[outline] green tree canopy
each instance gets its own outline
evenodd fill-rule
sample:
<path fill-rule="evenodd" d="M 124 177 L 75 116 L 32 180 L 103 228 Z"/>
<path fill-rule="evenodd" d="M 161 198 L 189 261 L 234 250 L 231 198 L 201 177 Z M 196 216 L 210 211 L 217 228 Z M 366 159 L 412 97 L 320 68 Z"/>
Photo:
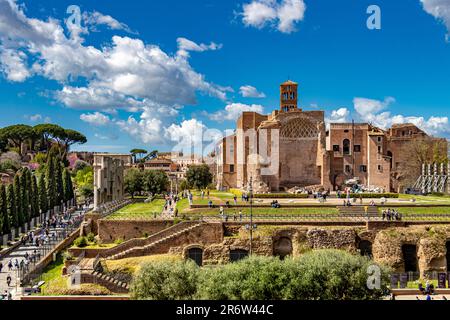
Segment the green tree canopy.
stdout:
<path fill-rule="evenodd" d="M 47 194 L 46 182 L 45 173 L 43 173 L 40 178 L 39 180 L 38 187 L 39 209 L 41 213 L 46 213 L 49 209 L 49 204 Z"/>
<path fill-rule="evenodd" d="M 129 194 L 133 197 L 137 194 L 143 191 L 143 172 L 138 169 L 133 168 L 126 171 L 124 179 L 125 188 L 125 192 Z"/>
<path fill-rule="evenodd" d="M 20 188 L 21 196 L 20 194 L 22 213 L 23 219 L 23 223 L 27 223 L 29 221 L 30 217 L 30 195 L 31 191 L 30 184 L 31 180 L 28 176 L 29 172 L 29 168 L 23 168 L 21 173 L 20 176 Z"/>
<path fill-rule="evenodd" d="M 37 179 L 35 175 L 31 175 L 31 192 L 30 196 L 31 212 L 31 217 L 38 217 L 39 215 L 39 190 L 37 184 Z"/>
<path fill-rule="evenodd" d="M 9 234 L 10 230 L 10 223 L 8 213 L 7 197 L 6 190 L 5 186 L 2 183 L 0 186 L 0 232 L 3 234 Z"/>
<path fill-rule="evenodd" d="M 282 260 L 276 257 L 268 257 L 256 256 L 233 263 L 212 268 L 197 268 L 193 262 L 150 262 L 144 265 L 134 278 L 131 287 L 131 296 L 136 299 L 163 299 L 167 300 L 178 299 L 235 300 L 370 300 L 381 299 L 387 290 L 389 283 L 389 269 L 377 266 L 374 262 L 365 257 L 338 250 L 315 250 L 307 253 L 298 258 L 289 258 Z M 380 268 L 381 276 L 381 285 L 379 289 L 369 289 L 367 283 L 369 266 Z"/>
<path fill-rule="evenodd" d="M 14 194 L 15 208 L 17 215 L 17 227 L 21 226 L 23 225 L 25 221 L 23 213 L 22 200 L 21 185 L 20 180 L 20 176 L 19 172 L 15 175 L 13 184 L 14 186 Z"/>
<path fill-rule="evenodd" d="M 58 161 L 54 161 L 54 170 L 53 170 L 56 180 L 56 199 L 57 205 L 60 205 L 64 199 L 64 189 L 63 174 L 62 163 Z"/>
<path fill-rule="evenodd" d="M 213 180 L 213 176 L 208 165 L 204 164 L 205 165 L 194 166 L 190 166 L 186 174 L 186 177 L 188 185 L 199 190 L 207 188 L 212 182 Z"/>
<path fill-rule="evenodd" d="M 54 170 L 55 166 L 55 159 L 53 156 L 49 156 L 49 157 L 45 174 L 46 180 L 46 191 L 48 202 L 48 203 L 49 210 L 52 210 L 57 204 L 57 195 L 56 182 L 56 178 Z"/>
<path fill-rule="evenodd" d="M 63 143 L 63 145 L 66 149 L 67 152 L 73 144 L 84 144 L 88 141 L 87 140 L 86 136 L 77 131 L 69 129 L 66 129 L 63 136 L 61 140 Z"/>
<path fill-rule="evenodd" d="M 145 171 L 144 170 L 143 179 L 142 177 L 144 191 L 145 191 L 152 194 L 160 194 L 166 191 L 169 183 L 169 180 L 165 172 L 161 171 L 149 170 Z"/>
<path fill-rule="evenodd" d="M 63 172 L 63 178 L 64 194 L 64 198 L 63 196 L 64 202 L 67 202 L 73 199 L 74 193 L 73 195 L 73 190 L 72 179 L 69 171 L 66 167 Z"/>
<path fill-rule="evenodd" d="M 148 153 L 148 151 L 144 149 L 132 149 L 130 152 L 133 158 L 135 164 L 137 161 L 137 155 L 139 155 L 139 157 L 141 160 L 143 156 Z"/>
<path fill-rule="evenodd" d="M 65 131 L 65 129 L 60 126 L 53 124 L 41 124 L 34 126 L 34 130 L 37 136 L 40 141 L 40 150 L 48 150 L 52 144 L 52 140 L 56 140 L 56 141 L 64 139 Z"/>
<path fill-rule="evenodd" d="M 80 195 L 86 198 L 89 197 L 93 196 L 94 192 L 93 186 L 94 180 L 94 172 L 93 167 L 89 166 L 87 166 L 77 172 L 74 178 L 74 181 L 76 189 L 79 195 Z"/>
<path fill-rule="evenodd" d="M 168 261 L 156 261 L 158 262 L 149 263 L 143 266 L 134 280 L 131 285 L 132 296 L 134 299 L 147 300 L 186 300 L 193 299 L 195 295 L 199 271 L 199 267 L 192 261 L 178 261 L 174 262 Z"/>
<path fill-rule="evenodd" d="M 7 207 L 9 219 L 11 227 L 15 228 L 19 227 L 19 221 L 17 211 L 15 195 L 14 191 L 14 187 L 11 183 L 7 188 Z"/>
<path fill-rule="evenodd" d="M 19 124 L 18 125 L 14 125 L 3 128 L 0 131 L 0 136 L 9 143 L 20 150 L 22 143 L 26 141 L 35 137 L 35 133 L 32 127 L 27 125 Z"/>

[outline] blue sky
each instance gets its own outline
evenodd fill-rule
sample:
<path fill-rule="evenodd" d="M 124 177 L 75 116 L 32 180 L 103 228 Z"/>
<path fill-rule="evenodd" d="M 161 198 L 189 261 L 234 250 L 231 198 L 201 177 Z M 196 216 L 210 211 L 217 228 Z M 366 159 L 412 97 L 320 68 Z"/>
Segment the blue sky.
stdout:
<path fill-rule="evenodd" d="M 289 77 L 299 83 L 300 105 L 306 110 L 325 109 L 328 121 L 368 121 L 385 128 L 395 123 L 414 122 L 433 135 L 450 137 L 448 118 L 450 103 L 450 44 L 447 38 L 450 27 L 450 0 L 367 1 L 363 0 L 252 0 L 140 1 L 79 1 L 51 0 L 44 1 L 0 0 L 0 108 L 2 112 L 0 126 L 22 123 L 33 125 L 45 121 L 82 131 L 88 137 L 89 143 L 75 149 L 95 151 L 126 152 L 135 147 L 168 150 L 195 131 L 213 129 L 221 131 L 234 128 L 234 121 L 243 109 L 268 113 L 278 108 L 278 85 Z M 381 30 L 369 30 L 366 25 L 368 6 L 374 4 L 381 8 Z M 69 4 L 79 6 L 82 16 L 80 28 L 66 23 L 70 15 L 66 13 Z"/>

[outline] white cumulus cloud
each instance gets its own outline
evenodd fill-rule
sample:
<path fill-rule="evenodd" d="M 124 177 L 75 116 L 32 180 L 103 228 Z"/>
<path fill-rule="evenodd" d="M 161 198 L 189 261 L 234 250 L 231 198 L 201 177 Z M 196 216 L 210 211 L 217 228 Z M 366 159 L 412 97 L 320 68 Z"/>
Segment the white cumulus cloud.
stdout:
<path fill-rule="evenodd" d="M 245 25 L 255 27 L 261 29 L 268 25 L 272 26 L 282 33 L 291 33 L 296 31 L 296 24 L 304 19 L 304 17 L 306 6 L 303 0 L 254 0 L 251 2 L 243 5 L 242 20 Z"/>
<path fill-rule="evenodd" d="M 265 98 L 266 96 L 263 92 L 259 92 L 255 87 L 249 85 L 245 85 L 240 87 L 240 93 L 243 97 L 254 98 Z"/>
<path fill-rule="evenodd" d="M 207 44 L 198 44 L 185 38 L 178 38 L 178 50 L 174 53 L 166 53 L 158 45 L 145 43 L 142 39 L 114 35 L 109 43 L 105 43 L 100 47 L 84 44 L 84 37 L 89 35 L 88 29 L 102 24 L 113 30 L 130 30 L 127 26 L 112 17 L 96 12 L 84 14 L 83 19 L 85 26 L 78 30 L 68 30 L 71 34 L 66 36 L 66 31 L 61 21 L 51 17 L 46 20 L 30 17 L 25 12 L 24 6 L 19 5 L 19 0 L 0 0 L 0 71 L 9 81 L 22 82 L 36 75 L 56 82 L 61 88 L 48 95 L 68 107 L 85 111 L 94 111 L 100 113 L 116 113 L 120 109 L 139 114 L 130 116 L 127 120 L 111 119 L 112 123 L 134 138 L 143 141 L 154 141 L 162 139 L 162 131 L 173 123 L 179 109 L 185 105 L 196 105 L 198 92 L 225 101 L 231 89 L 227 86 L 220 86 L 206 80 L 204 75 L 194 70 L 189 61 L 189 52 L 194 51 L 198 52 L 220 49 L 222 45 L 213 43 Z M 83 120 L 94 121 L 92 115 L 84 113 Z"/>
<path fill-rule="evenodd" d="M 109 117 L 99 112 L 95 112 L 95 113 L 88 114 L 84 114 L 80 115 L 80 119 L 83 121 L 88 123 L 92 125 L 100 126 L 104 126 L 110 123 L 110 121 L 111 121 Z"/>
<path fill-rule="evenodd" d="M 400 124 L 411 123 L 415 125 L 426 132 L 431 135 L 445 135 L 450 134 L 449 120 L 448 117 L 444 117 L 432 116 L 427 119 L 425 117 L 417 116 L 412 116 L 396 115 L 387 109 L 391 104 L 395 102 L 395 98 L 389 97 L 384 99 L 384 101 L 365 98 L 354 98 L 354 109 L 361 120 L 370 123 L 383 129 L 387 129 L 395 124 Z"/>
<path fill-rule="evenodd" d="M 450 1 L 448 0 L 420 0 L 423 6 L 424 10 L 438 20 L 443 22 L 444 23 L 446 27 L 448 32 L 450 33 Z"/>
<path fill-rule="evenodd" d="M 217 121 L 225 121 L 223 120 L 235 121 L 241 116 L 243 112 L 256 112 L 261 114 L 264 113 L 264 106 L 254 104 L 250 105 L 239 103 L 231 103 L 226 106 L 225 109 L 209 115 L 209 119 Z"/>
<path fill-rule="evenodd" d="M 95 26 L 102 25 L 106 26 L 112 30 L 121 30 L 125 31 L 129 33 L 135 33 L 124 23 L 120 22 L 111 16 L 109 15 L 105 15 L 97 11 L 91 12 L 83 12 L 83 19 L 84 23 L 90 27 L 90 29 L 96 31 Z"/>
<path fill-rule="evenodd" d="M 350 111 L 346 108 L 340 108 L 340 109 L 332 111 L 330 117 L 326 119 L 326 122 L 329 123 L 345 123 L 349 121 Z"/>

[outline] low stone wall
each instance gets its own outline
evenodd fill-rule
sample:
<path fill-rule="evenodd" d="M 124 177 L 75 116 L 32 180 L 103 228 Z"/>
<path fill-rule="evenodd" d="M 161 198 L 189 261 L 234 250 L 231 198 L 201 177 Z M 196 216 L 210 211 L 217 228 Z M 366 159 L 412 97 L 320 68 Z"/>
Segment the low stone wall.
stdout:
<path fill-rule="evenodd" d="M 356 251 L 357 234 L 356 230 L 352 229 L 344 229 L 334 230 L 318 229 L 314 228 L 307 231 L 306 238 L 309 244 L 312 249 L 340 249 L 355 253 Z"/>
<path fill-rule="evenodd" d="M 337 204 L 325 204 L 321 205 L 307 204 L 285 204 L 281 203 L 281 208 L 285 209 L 292 208 L 337 208 Z M 253 204 L 252 208 L 271 208 L 270 202 L 266 204 Z M 248 209 L 250 205 L 244 204 L 235 205 L 230 203 L 230 209 L 235 208 L 241 208 Z M 207 205 L 191 205 L 190 208 L 193 209 L 204 209 L 211 208 Z M 214 204 L 212 208 L 220 208 L 220 205 L 219 205 Z M 225 203 L 223 205 L 225 208 Z"/>
<path fill-rule="evenodd" d="M 222 223 L 204 223 L 186 233 L 182 233 L 175 237 L 169 240 L 161 242 L 157 246 L 153 246 L 144 250 L 143 255 L 165 254 L 174 251 L 170 250 L 175 247 L 183 247 L 195 245 L 204 246 L 214 244 L 219 244 L 223 242 L 224 238 L 224 232 Z"/>
<path fill-rule="evenodd" d="M 98 236 L 101 243 L 113 243 L 116 239 L 121 239 L 125 241 L 137 238 L 142 238 L 146 235 L 149 236 L 168 228 L 173 225 L 173 221 L 169 220 L 153 220 L 143 221 L 141 220 L 137 221 L 127 220 L 114 220 L 102 219 L 98 221 Z"/>

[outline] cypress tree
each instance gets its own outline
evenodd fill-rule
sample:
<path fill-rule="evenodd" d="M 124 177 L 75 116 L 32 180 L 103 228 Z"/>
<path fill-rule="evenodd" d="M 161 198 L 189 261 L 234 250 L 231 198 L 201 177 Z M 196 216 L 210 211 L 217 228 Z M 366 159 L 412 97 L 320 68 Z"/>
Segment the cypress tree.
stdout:
<path fill-rule="evenodd" d="M 56 205 L 57 201 L 56 192 L 56 183 L 55 174 L 54 170 L 55 166 L 54 164 L 55 160 L 53 156 L 50 156 L 47 165 L 47 171 L 45 175 L 46 179 L 46 191 L 48 199 L 48 204 L 49 210 L 53 210 Z"/>
<path fill-rule="evenodd" d="M 7 208 L 10 224 L 10 226 L 14 228 L 18 228 L 20 226 L 19 225 L 16 202 L 14 190 L 14 186 L 12 184 L 7 187 Z"/>
<path fill-rule="evenodd" d="M 63 180 L 64 184 L 64 202 L 68 202 L 69 201 L 73 198 L 73 194 L 71 176 L 69 171 L 67 168 L 65 169 L 64 170 Z"/>
<path fill-rule="evenodd" d="M 45 174 L 43 173 L 40 178 L 39 181 L 38 187 L 39 209 L 41 213 L 45 213 L 49 210 L 48 203 L 47 193 L 46 184 Z"/>
<path fill-rule="evenodd" d="M 71 179 L 67 180 L 69 181 L 70 189 L 69 187 L 70 192 L 69 195 L 69 200 L 71 200 L 75 199 L 75 193 L 74 189 L 73 182 L 69 173 L 69 178 Z"/>
<path fill-rule="evenodd" d="M 39 215 L 39 192 L 37 184 L 37 180 L 35 175 L 32 175 L 31 180 L 31 191 L 32 189 L 31 196 L 31 211 L 32 217 L 38 217 Z"/>
<path fill-rule="evenodd" d="M 63 200 L 64 202 L 64 188 L 62 167 L 62 163 L 59 161 L 55 161 L 54 164 L 55 165 L 54 170 L 56 181 L 56 205 L 60 205 Z"/>
<path fill-rule="evenodd" d="M 21 197 L 20 195 L 22 206 L 22 214 L 24 221 L 24 223 L 28 223 L 30 221 L 29 192 L 30 189 L 27 177 L 27 169 L 24 169 L 20 177 L 20 185 Z"/>
<path fill-rule="evenodd" d="M 7 208 L 7 202 L 6 189 L 4 185 L 2 185 L 4 184 L 0 185 L 0 224 L 1 228 L 0 231 L 3 235 L 11 233 L 10 232 L 10 226 Z"/>
<path fill-rule="evenodd" d="M 17 227 L 18 227 L 22 226 L 25 222 L 23 214 L 22 203 L 21 195 L 22 195 L 21 191 L 20 174 L 21 174 L 20 170 L 15 174 L 13 185 L 14 183 L 14 195 L 15 205 L 17 217 Z"/>

